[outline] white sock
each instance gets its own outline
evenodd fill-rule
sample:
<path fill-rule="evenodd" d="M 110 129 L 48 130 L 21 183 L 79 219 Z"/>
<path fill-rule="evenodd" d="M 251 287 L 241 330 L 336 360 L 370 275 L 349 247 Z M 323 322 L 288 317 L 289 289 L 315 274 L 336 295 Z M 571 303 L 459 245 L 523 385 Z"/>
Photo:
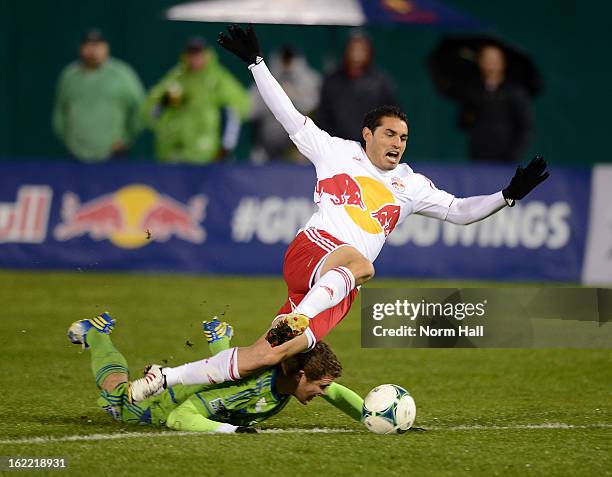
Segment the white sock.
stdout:
<path fill-rule="evenodd" d="M 227 381 L 235 381 L 241 378 L 238 373 L 237 352 L 238 348 L 234 347 L 220 352 L 210 358 L 185 364 L 174 368 L 163 368 L 163 373 L 166 378 L 166 383 L 168 387 L 178 384 L 188 385 L 199 384 L 218 384 Z"/>
<path fill-rule="evenodd" d="M 337 267 L 330 270 L 321 277 L 314 285 L 295 309 L 294 312 L 303 314 L 312 319 L 321 312 L 338 304 L 355 288 L 355 278 L 349 269 L 345 267 Z"/>

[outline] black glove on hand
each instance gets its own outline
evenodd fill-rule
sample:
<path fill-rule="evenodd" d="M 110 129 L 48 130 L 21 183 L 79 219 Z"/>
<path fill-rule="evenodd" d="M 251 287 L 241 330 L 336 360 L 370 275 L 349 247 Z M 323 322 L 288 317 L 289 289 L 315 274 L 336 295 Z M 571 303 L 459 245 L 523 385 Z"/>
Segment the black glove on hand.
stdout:
<path fill-rule="evenodd" d="M 549 177 L 549 173 L 545 172 L 547 164 L 541 155 L 536 155 L 528 165 L 524 168 L 520 166 L 516 170 L 515 174 L 510 183 L 502 192 L 505 199 L 509 206 L 513 206 L 515 200 L 522 199 L 537 186 Z"/>
<path fill-rule="evenodd" d="M 248 426 L 238 426 L 235 431 L 235 433 L 249 433 L 251 434 L 258 433 L 256 429 L 254 427 Z"/>
<path fill-rule="evenodd" d="M 256 34 L 250 24 L 245 31 L 239 26 L 234 24 L 227 27 L 229 38 L 224 32 L 219 33 L 217 43 L 240 58 L 248 65 L 257 64 L 263 60 L 260 46 Z"/>

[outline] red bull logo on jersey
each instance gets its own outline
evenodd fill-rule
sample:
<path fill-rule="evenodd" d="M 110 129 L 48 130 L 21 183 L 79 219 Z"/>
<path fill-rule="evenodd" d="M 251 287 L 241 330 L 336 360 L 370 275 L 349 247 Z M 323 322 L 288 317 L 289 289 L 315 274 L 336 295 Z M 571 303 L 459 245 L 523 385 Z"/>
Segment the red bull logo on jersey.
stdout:
<path fill-rule="evenodd" d="M 406 187 L 401 178 L 397 176 L 393 176 L 395 177 L 392 177 L 390 182 L 393 189 L 399 192 L 404 192 Z"/>
<path fill-rule="evenodd" d="M 328 197 L 334 205 L 344 206 L 346 212 L 356 225 L 365 231 L 372 234 L 384 233 L 385 237 L 389 235 L 397 225 L 401 211 L 400 206 L 395 204 L 395 199 L 392 193 L 384 184 L 370 177 L 364 176 L 351 177 L 347 174 L 343 173 L 331 177 L 319 180 L 315 190 L 315 202 L 319 203 L 323 197 Z M 405 186 L 398 177 L 395 182 L 400 189 Z"/>
<path fill-rule="evenodd" d="M 385 237 L 389 235 L 393 230 L 397 224 L 400 214 L 400 207 L 397 205 L 388 204 L 375 211 L 376 212 L 371 212 L 371 216 L 379 223 L 383 230 Z"/>
<path fill-rule="evenodd" d="M 97 241 L 106 240 L 121 248 L 131 249 L 142 247 L 153 241 L 164 242 L 174 237 L 193 243 L 203 243 L 206 238 L 206 230 L 199 225 L 204 219 L 208 199 L 203 195 L 196 195 L 184 204 L 146 185 L 134 184 L 83 203 L 76 194 L 69 192 L 63 194 L 61 212 L 62 222 L 54 229 L 54 236 L 59 242 L 86 235 Z"/>
<path fill-rule="evenodd" d="M 329 178 L 318 180 L 315 192 L 319 197 L 319 201 L 324 194 L 329 197 L 333 204 L 340 205 L 344 204 L 357 206 L 363 210 L 366 208 L 362 198 L 362 193 L 361 188 L 357 182 L 348 174 L 342 173 Z"/>

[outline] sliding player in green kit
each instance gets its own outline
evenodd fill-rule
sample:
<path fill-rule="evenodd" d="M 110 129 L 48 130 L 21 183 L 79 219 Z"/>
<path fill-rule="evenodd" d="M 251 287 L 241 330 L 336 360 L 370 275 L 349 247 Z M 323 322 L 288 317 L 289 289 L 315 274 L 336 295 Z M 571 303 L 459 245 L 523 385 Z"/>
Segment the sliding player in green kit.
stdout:
<path fill-rule="evenodd" d="M 281 411 L 293 395 L 304 405 L 315 397 L 321 396 L 354 419 L 360 420 L 362 400 L 357 394 L 333 381 L 341 375 L 341 366 L 335 355 L 326 343 L 320 342 L 311 351 L 293 356 L 275 367 L 266 369 L 252 376 L 234 382 L 211 385 L 178 385 L 168 388 L 161 393 L 136 404 L 131 404 L 128 395 L 128 366 L 124 357 L 114 346 L 109 336 L 116 322 L 106 312 L 92 319 L 81 320 L 72 324 L 67 332 L 69 340 L 90 350 L 92 369 L 100 394 L 98 401 L 101 407 L 115 419 L 122 422 L 165 426 L 176 430 L 221 433 L 254 433 L 253 423 L 262 421 Z M 203 324 L 212 354 L 228 348 L 233 329 L 225 323 L 214 320 Z"/>

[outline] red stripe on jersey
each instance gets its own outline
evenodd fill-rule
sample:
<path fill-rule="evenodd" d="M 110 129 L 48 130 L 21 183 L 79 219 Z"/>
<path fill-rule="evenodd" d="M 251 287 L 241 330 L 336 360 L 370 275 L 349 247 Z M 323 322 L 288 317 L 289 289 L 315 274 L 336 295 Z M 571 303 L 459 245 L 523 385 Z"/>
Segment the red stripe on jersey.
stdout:
<path fill-rule="evenodd" d="M 236 381 L 237 379 L 234 373 L 234 365 L 237 348 L 234 348 L 230 358 L 230 365 L 229 374 L 232 381 Z"/>

